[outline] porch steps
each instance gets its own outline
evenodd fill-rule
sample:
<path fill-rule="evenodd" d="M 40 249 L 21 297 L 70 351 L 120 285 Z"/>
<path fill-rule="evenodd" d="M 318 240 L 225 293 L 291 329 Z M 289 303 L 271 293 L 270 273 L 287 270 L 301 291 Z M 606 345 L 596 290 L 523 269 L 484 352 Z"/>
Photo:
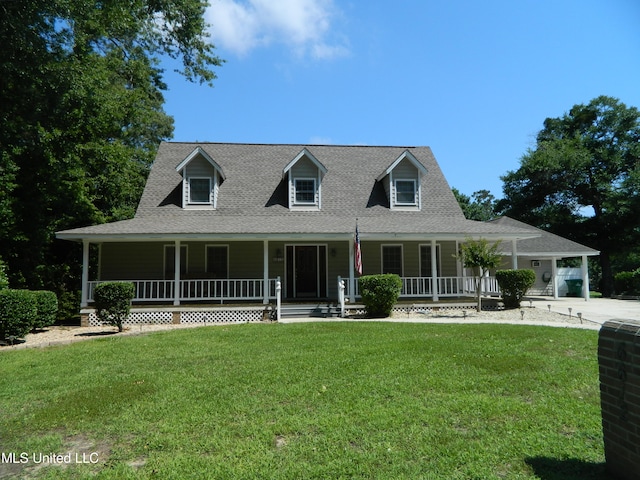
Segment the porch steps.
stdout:
<path fill-rule="evenodd" d="M 340 306 L 334 303 L 316 303 L 312 304 L 283 304 L 281 308 L 281 317 L 317 317 L 321 318 L 336 317 L 340 315 Z"/>

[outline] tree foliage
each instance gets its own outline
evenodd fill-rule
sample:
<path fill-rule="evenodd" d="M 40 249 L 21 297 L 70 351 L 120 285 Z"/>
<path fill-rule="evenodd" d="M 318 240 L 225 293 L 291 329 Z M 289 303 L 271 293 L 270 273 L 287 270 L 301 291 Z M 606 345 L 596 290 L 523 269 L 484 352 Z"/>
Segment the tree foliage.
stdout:
<path fill-rule="evenodd" d="M 601 96 L 584 105 L 576 105 L 560 118 L 546 118 L 544 128 L 538 133 L 536 145 L 523 156 L 518 170 L 509 172 L 502 177 L 504 196 L 498 207 L 501 213 L 601 250 L 600 261 L 602 273 L 602 294 L 609 296 L 613 289 L 612 256 L 628 254 L 639 242 L 640 236 L 640 113 L 636 107 L 628 107 L 617 99 Z"/>
<path fill-rule="evenodd" d="M 476 240 L 468 238 L 460 247 L 458 256 L 462 262 L 464 267 L 473 269 L 475 278 L 477 306 L 477 311 L 480 312 L 482 308 L 482 291 L 482 279 L 489 270 L 498 267 L 501 261 L 501 256 L 499 252 L 499 243 L 490 244 L 488 240 L 483 238 Z"/>
<path fill-rule="evenodd" d="M 488 190 L 484 189 L 474 192 L 471 197 L 463 194 L 455 188 L 452 188 L 452 191 L 461 208 L 462 209 L 466 219 L 480 221 L 486 221 L 491 220 L 497 217 L 496 210 L 497 200 Z"/>
<path fill-rule="evenodd" d="M 133 215 L 158 144 L 172 135 L 174 121 L 163 111 L 163 84 L 159 60 L 163 56 L 182 59 L 182 72 L 188 80 L 209 83 L 216 77 L 211 67 L 221 64 L 207 38 L 203 14 L 207 3 L 200 0 L 111 0 L 107 2 L 91 2 L 87 0 L 21 0 L 0 3 L 0 120 L 0 256 L 8 263 L 11 283 L 17 287 L 55 290 L 59 295 L 79 287 L 79 246 L 54 240 L 54 232 L 63 229 L 129 218 Z"/>

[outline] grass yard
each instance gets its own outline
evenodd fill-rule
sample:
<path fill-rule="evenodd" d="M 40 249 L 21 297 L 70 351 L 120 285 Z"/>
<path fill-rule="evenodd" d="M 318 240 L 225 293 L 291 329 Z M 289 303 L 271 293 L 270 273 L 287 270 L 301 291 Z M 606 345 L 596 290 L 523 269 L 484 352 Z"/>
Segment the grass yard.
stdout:
<path fill-rule="evenodd" d="M 105 338 L 59 347 L 0 352 L 0 451 L 5 456 L 0 464 L 0 478 L 184 479 L 189 478 L 254 479 L 354 478 L 397 479 L 605 479 L 599 398 L 596 331 L 505 325 L 448 325 L 322 322 L 301 324 L 256 324 L 179 330 L 134 337 Z M 64 456 L 54 467 L 35 462 L 52 453 Z"/>

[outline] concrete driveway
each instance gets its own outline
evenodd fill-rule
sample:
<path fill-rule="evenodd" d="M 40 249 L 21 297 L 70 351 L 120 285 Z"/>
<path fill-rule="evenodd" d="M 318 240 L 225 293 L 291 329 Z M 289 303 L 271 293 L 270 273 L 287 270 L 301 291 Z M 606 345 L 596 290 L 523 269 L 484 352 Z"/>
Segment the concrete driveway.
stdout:
<path fill-rule="evenodd" d="M 607 321 L 613 319 L 619 319 L 640 321 L 640 300 L 621 300 L 605 298 L 592 298 L 586 301 L 582 298 L 560 297 L 558 300 L 551 297 L 530 297 L 533 302 L 533 306 L 537 308 L 550 308 L 552 312 L 556 312 L 566 315 L 577 316 L 577 313 L 581 313 L 584 320 L 602 324 Z M 528 306 L 528 296 L 526 300 L 522 302 L 522 306 Z M 571 307 L 571 313 L 568 311 Z"/>

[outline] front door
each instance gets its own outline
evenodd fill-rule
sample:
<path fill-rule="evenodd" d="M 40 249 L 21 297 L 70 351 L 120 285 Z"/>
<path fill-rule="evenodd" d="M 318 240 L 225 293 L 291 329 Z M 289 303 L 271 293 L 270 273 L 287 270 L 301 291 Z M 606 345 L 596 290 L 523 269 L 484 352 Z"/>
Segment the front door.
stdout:
<path fill-rule="evenodd" d="M 318 250 L 316 246 L 297 246 L 295 249 L 295 297 L 300 298 L 318 297 L 318 260 L 317 252 Z"/>
<path fill-rule="evenodd" d="M 286 249 L 287 253 L 286 257 L 287 261 L 286 290 L 288 298 L 304 299 L 326 297 L 326 246 L 322 245 L 288 245 Z"/>

